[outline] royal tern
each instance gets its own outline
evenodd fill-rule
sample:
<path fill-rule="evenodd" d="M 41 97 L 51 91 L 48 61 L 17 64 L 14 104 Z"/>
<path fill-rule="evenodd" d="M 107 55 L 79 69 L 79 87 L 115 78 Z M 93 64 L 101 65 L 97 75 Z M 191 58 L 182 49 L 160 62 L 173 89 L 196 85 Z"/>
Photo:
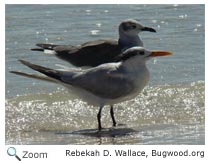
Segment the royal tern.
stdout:
<path fill-rule="evenodd" d="M 139 46 L 143 47 L 143 43 L 141 39 L 138 35 L 139 33 L 143 31 L 156 32 L 156 30 L 150 27 L 146 27 L 141 24 L 141 23 L 137 21 L 132 19 L 128 19 L 120 23 L 119 28 L 119 38 L 118 40 L 110 39 L 103 39 L 92 41 L 87 42 L 80 45 L 73 46 L 69 45 L 59 45 L 40 43 L 36 44 L 36 45 L 41 48 L 34 48 L 30 50 L 37 51 L 42 51 L 46 53 L 54 55 L 61 59 L 62 59 L 76 66 L 82 67 L 87 66 L 92 67 L 97 66 L 101 64 L 107 63 L 114 62 L 116 56 L 120 54 L 121 54 L 121 52 L 127 49 L 135 46 Z"/>
<path fill-rule="evenodd" d="M 112 105 L 128 100 L 132 99 L 138 95 L 147 84 L 149 80 L 149 72 L 146 66 L 146 61 L 153 57 L 162 56 L 166 56 L 171 54 L 171 52 L 165 51 L 153 51 L 147 50 L 142 47 L 135 47 L 125 50 L 121 55 L 117 56 L 119 62 L 113 63 L 109 63 L 103 64 L 98 66 L 83 70 L 79 69 L 78 71 L 62 70 L 57 70 L 36 65 L 24 60 L 20 60 L 21 63 L 45 75 L 35 75 L 17 71 L 11 71 L 13 73 L 24 76 L 41 80 L 49 81 L 61 84 L 74 92 L 82 99 L 89 104 L 100 107 L 97 115 L 98 123 L 98 130 L 100 131 L 102 127 L 101 124 L 101 111 L 105 105 L 109 105 L 112 107 Z M 112 117 L 113 124 L 116 124 L 115 117 L 114 119 L 113 107 L 110 112 Z"/>

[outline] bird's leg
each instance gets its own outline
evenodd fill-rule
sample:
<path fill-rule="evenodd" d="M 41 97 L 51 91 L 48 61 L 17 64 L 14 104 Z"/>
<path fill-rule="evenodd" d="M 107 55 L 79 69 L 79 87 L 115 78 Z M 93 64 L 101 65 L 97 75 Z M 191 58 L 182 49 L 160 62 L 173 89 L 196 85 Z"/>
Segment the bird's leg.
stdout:
<path fill-rule="evenodd" d="M 98 123 L 98 129 L 100 132 L 102 128 L 101 123 L 101 113 L 103 106 L 102 107 L 101 106 L 97 115 Z"/>
<path fill-rule="evenodd" d="M 110 113 L 112 120 L 114 128 L 116 125 L 116 121 L 114 115 L 113 106 L 111 104 Z"/>

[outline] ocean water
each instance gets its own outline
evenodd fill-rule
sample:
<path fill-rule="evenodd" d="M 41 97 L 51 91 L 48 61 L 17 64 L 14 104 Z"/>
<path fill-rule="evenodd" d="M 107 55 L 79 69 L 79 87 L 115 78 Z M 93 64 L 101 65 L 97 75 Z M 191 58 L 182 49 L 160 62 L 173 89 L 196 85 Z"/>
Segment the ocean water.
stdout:
<path fill-rule="evenodd" d="M 179 144 L 200 145 L 205 144 L 205 77 L 204 73 L 205 63 L 205 5 L 6 5 L 6 77 L 6 91 L 5 95 L 6 99 L 5 107 L 6 113 L 6 144 L 102 144 Z M 149 49 L 163 49 L 173 52 L 172 56 L 153 59 L 147 63 L 151 75 L 150 84 L 135 99 L 115 105 L 116 121 L 125 125 L 115 128 L 111 128 L 111 122 L 108 106 L 103 111 L 102 120 L 102 124 L 106 129 L 100 133 L 96 133 L 97 123 L 96 117 L 98 108 L 87 105 L 86 103 L 77 98 L 63 87 L 55 84 L 29 79 L 11 74 L 9 71 L 16 70 L 35 73 L 18 62 L 18 59 L 24 59 L 42 65 L 53 68 L 58 68 L 57 63 L 71 67 L 70 64 L 51 56 L 47 56 L 40 52 L 33 52 L 29 49 L 35 47 L 36 43 L 42 42 L 60 44 L 68 44 L 77 45 L 86 41 L 104 38 L 118 38 L 118 26 L 121 21 L 129 18 L 137 19 L 146 26 L 150 26 L 156 29 L 157 33 L 142 32 L 140 35 L 144 42 L 144 46 Z"/>

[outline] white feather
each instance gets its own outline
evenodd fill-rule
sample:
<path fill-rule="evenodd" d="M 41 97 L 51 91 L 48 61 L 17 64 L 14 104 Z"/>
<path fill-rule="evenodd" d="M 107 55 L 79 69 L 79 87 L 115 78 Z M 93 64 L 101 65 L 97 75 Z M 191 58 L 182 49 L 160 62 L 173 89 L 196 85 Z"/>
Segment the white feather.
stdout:
<path fill-rule="evenodd" d="M 44 53 L 50 55 L 55 55 L 57 53 L 53 50 L 44 49 Z"/>

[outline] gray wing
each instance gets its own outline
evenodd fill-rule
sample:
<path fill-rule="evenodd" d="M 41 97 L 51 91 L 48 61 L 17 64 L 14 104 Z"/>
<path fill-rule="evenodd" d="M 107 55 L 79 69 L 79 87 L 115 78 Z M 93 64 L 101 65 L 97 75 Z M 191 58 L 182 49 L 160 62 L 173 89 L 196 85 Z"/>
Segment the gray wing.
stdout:
<path fill-rule="evenodd" d="M 85 73 L 80 74 L 73 77 L 63 76 L 62 79 L 63 82 L 71 85 L 75 87 L 81 88 L 97 96 L 98 96 L 109 99 L 113 99 L 121 97 L 126 95 L 132 92 L 134 87 L 132 81 L 130 80 L 126 77 L 120 72 L 119 73 L 119 69 L 114 69 L 97 67 L 97 68 L 90 69 L 90 70 Z"/>
<path fill-rule="evenodd" d="M 118 63 L 113 63 L 101 65 L 100 66 L 85 70 L 81 71 L 61 71 L 33 64 L 29 62 L 24 60 L 20 60 L 21 63 L 51 78 L 56 80 L 57 83 L 59 81 L 66 85 L 71 85 L 71 86 L 83 89 L 97 96 L 104 97 L 102 98 L 112 99 L 119 98 L 128 94 L 132 92 L 134 88 L 133 84 L 131 80 L 125 76 L 123 68 L 119 67 Z M 26 75 L 24 72 L 24 76 L 30 77 L 35 78 L 30 75 Z M 46 79 L 40 78 L 37 79 L 44 80 Z M 21 74 L 19 73 L 15 73 L 19 75 Z"/>

